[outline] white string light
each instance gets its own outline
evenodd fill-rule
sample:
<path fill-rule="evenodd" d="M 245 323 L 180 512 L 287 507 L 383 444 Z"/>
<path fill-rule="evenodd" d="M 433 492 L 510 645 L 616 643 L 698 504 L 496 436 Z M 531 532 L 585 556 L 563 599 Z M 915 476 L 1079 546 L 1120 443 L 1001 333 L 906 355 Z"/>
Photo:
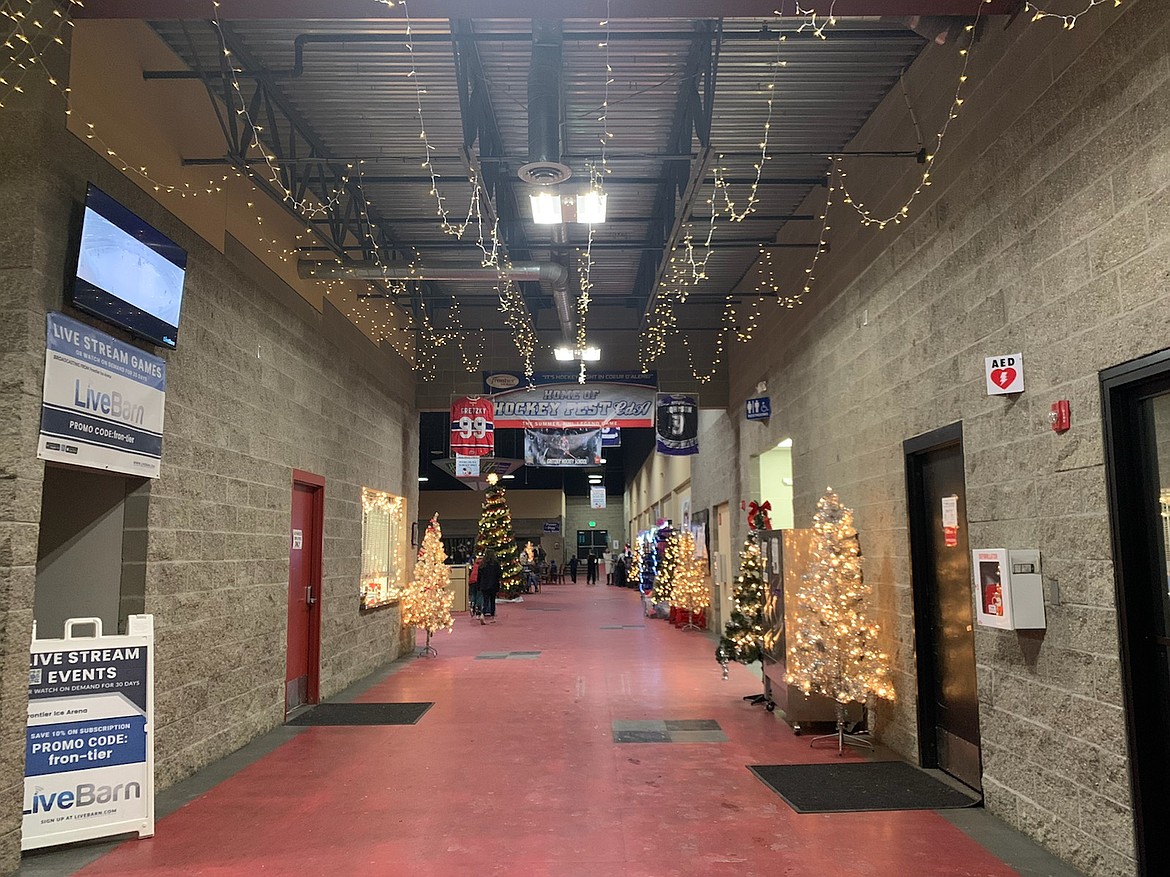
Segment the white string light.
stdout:
<path fill-rule="evenodd" d="M 967 71 L 970 63 L 971 49 L 975 41 L 984 6 L 992 0 L 982 0 L 973 23 L 965 26 L 964 31 L 970 35 L 966 45 L 958 50 L 963 59 L 956 89 L 947 117 L 936 136 L 934 151 L 926 154 L 926 163 L 920 179 L 911 194 L 895 212 L 886 216 L 877 216 L 849 190 L 845 180 L 848 174 L 839 166 L 839 178 L 844 202 L 852 207 L 860 217 L 864 226 L 877 225 L 879 229 L 884 229 L 891 224 L 899 225 L 908 218 L 912 205 L 924 189 L 932 185 L 931 175 L 952 122 L 956 120 L 965 101 L 964 93 L 968 77 Z M 835 159 L 840 166 L 844 160 L 840 155 Z"/>
<path fill-rule="evenodd" d="M 760 143 L 760 157 L 754 166 L 755 178 L 751 185 L 746 206 L 742 211 L 737 211 L 730 195 L 730 189 L 722 175 L 722 168 L 716 167 L 716 188 L 722 191 L 724 202 L 724 210 L 732 222 L 741 222 L 754 212 L 759 199 L 758 192 L 765 164 L 770 160 L 768 152 L 771 124 L 773 116 L 778 71 L 789 63 L 781 57 L 783 45 L 787 39 L 787 35 L 781 31 L 776 42 L 776 54 L 773 60 L 771 78 L 766 87 L 767 93 L 767 111 Z"/>
<path fill-rule="evenodd" d="M 484 266 L 497 268 L 500 308 L 524 359 L 526 373 L 531 379 L 535 329 L 522 296 L 506 272 L 510 263 L 499 236 L 499 219 L 495 216 L 489 235 L 484 234 L 481 199 L 484 190 L 476 167 L 469 168 L 468 179 L 472 192 L 465 220 L 452 224 L 441 192 L 425 124 L 422 96 L 427 92 L 418 77 L 411 20 L 406 0 L 371 0 L 389 9 L 402 5 L 406 20 L 405 43 L 410 59 L 423 152 L 423 166 L 428 172 L 440 226 L 444 232 L 460 239 L 474 222 Z M 684 304 L 693 288 L 705 279 L 719 212 L 740 223 L 755 211 L 765 163 L 771 159 L 768 149 L 778 70 L 788 64 L 781 56 L 786 34 L 778 34 L 756 175 L 743 210 L 735 209 L 722 165 L 715 168 L 710 217 L 701 261 L 695 257 L 694 229 L 688 228 L 682 245 L 691 277 L 684 279 L 677 262 L 644 334 L 641 355 L 644 367 L 664 352 L 668 337 L 677 331 L 676 304 Z M 843 156 L 832 156 L 828 195 L 817 248 L 799 293 L 784 295 L 774 280 L 771 250 L 762 246 L 759 273 L 768 272 L 768 279 L 757 286 L 757 291 L 772 290 L 782 306 L 793 307 L 811 289 L 818 263 L 827 250 L 828 214 L 837 188 L 865 226 L 899 224 L 906 219 L 915 200 L 928 185 L 947 132 L 964 104 L 971 50 L 983 10 L 981 6 L 973 24 L 965 26 L 971 38 L 960 51 L 963 61 L 954 99 L 916 188 L 896 212 L 878 217 L 847 189 Z M 34 67 L 41 67 L 50 85 L 64 97 L 67 117 L 74 114 L 70 89 L 62 86 L 43 57 L 50 45 L 66 46 L 61 31 L 74 25 L 70 14 L 84 4 L 78 0 L 62 0 L 66 10 L 52 9 L 48 25 L 33 15 L 33 0 L 0 6 L 0 14 L 13 25 L 3 45 L 11 54 L 0 67 L 0 106 L 24 90 L 24 82 Z M 324 215 L 341 203 L 352 183 L 349 164 L 337 187 L 323 197 L 299 198 L 285 183 L 278 158 L 262 143 L 263 126 L 253 121 L 219 21 L 220 0 L 212 0 L 213 20 L 238 106 L 229 108 L 242 117 L 252 138 L 247 149 L 258 151 L 266 169 L 267 183 L 298 213 L 307 219 Z M 172 184 L 155 179 L 145 166 L 133 166 L 101 138 L 93 122 L 84 122 L 82 135 L 121 172 L 142 178 L 153 191 L 187 197 L 220 193 L 231 174 L 205 184 Z M 610 174 L 607 151 L 613 135 L 608 126 L 610 87 L 614 81 L 610 52 L 610 4 L 607 0 L 604 41 L 598 45 L 605 49 L 605 92 L 600 116 L 600 170 L 590 166 L 591 184 L 603 188 L 605 175 Z M 733 332 L 739 341 L 752 337 L 760 298 L 755 301 L 745 326 L 735 324 L 737 315 L 727 295 L 723 323 L 716 341 L 716 360 L 722 354 L 725 337 Z M 1098 5 L 1121 5 L 1122 0 L 1089 0 L 1078 13 L 1053 13 L 1031 2 L 1024 3 L 1033 23 L 1053 18 L 1067 31 Z M 452 320 L 457 329 L 445 334 L 436 331 L 425 314 L 421 330 L 441 344 L 458 337 L 465 369 L 482 360 L 482 332 L 479 351 L 471 355 L 463 346 L 464 332 L 456 300 L 452 303 Z M 586 314 L 590 303 L 593 227 L 579 271 L 583 282 L 578 303 L 578 342 L 584 347 Z M 796 30 L 826 39 L 825 30 L 837 24 L 832 4 L 827 17 L 797 5 L 796 13 L 805 19 Z M 373 235 L 378 226 L 370 219 L 370 202 L 359 179 L 356 195 L 376 262 L 388 271 Z M 258 242 L 272 257 L 288 263 L 299 250 L 280 247 L 279 240 L 259 235 Z M 245 158 L 243 172 L 233 171 L 234 175 L 261 178 Z M 307 226 L 305 235 L 322 239 L 321 233 Z M 338 281 L 328 281 L 326 295 L 337 289 Z M 382 331 L 403 331 L 384 322 Z M 714 203 L 722 195 L 722 212 Z M 262 215 L 256 214 L 257 225 L 263 225 Z M 683 335 L 689 354 L 691 342 Z"/>
<path fill-rule="evenodd" d="M 824 32 L 829 27 L 836 26 L 836 19 L 834 15 L 836 0 L 833 0 L 827 17 L 822 17 L 818 23 L 818 14 L 815 9 L 805 10 L 801 8 L 798 1 L 796 5 L 796 15 L 805 17 L 805 21 L 797 28 L 797 32 L 811 31 L 817 37 L 823 40 L 827 39 Z M 780 10 L 775 10 L 776 14 L 781 15 Z"/>
<path fill-rule="evenodd" d="M 1110 4 L 1114 7 L 1122 5 L 1122 0 L 1089 0 L 1088 4 L 1079 12 L 1069 14 L 1053 13 L 1039 7 L 1034 3 L 1026 2 L 1024 8 L 1026 13 L 1032 13 L 1031 22 L 1038 22 L 1045 19 L 1054 19 L 1060 22 L 1062 27 L 1066 30 L 1070 30 L 1074 28 L 1081 17 L 1089 13 L 1096 7 L 1101 5 Z"/>
<path fill-rule="evenodd" d="M 611 20 L 611 0 L 606 0 L 606 18 L 598 24 L 605 28 L 604 42 L 600 45 L 605 49 L 605 73 L 604 94 L 601 114 L 598 119 L 602 127 L 602 132 L 599 138 L 601 149 L 601 172 L 603 176 L 612 172 L 608 165 L 608 158 L 607 154 L 609 143 L 613 136 L 609 129 L 608 122 L 610 87 L 614 82 L 613 71 L 610 54 Z"/>

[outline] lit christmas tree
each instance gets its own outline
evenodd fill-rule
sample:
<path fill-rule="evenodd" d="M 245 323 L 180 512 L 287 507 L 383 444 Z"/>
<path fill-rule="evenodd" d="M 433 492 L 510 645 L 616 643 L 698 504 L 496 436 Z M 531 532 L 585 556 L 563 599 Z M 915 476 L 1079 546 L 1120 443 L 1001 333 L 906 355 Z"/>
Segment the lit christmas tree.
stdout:
<path fill-rule="evenodd" d="M 679 537 L 677 564 L 674 577 L 672 594 L 674 604 L 688 613 L 688 624 L 694 625 L 694 617 L 710 604 L 710 589 L 704 580 L 705 564 L 703 560 L 695 557 L 695 543 L 693 535 L 689 530 L 684 530 Z"/>
<path fill-rule="evenodd" d="M 662 561 L 658 566 L 653 585 L 652 598 L 656 603 L 664 603 L 668 605 L 674 605 L 673 591 L 675 574 L 679 558 L 679 534 L 673 530 L 666 536 L 664 553 Z"/>
<path fill-rule="evenodd" d="M 479 521 L 476 553 L 482 555 L 487 549 L 494 549 L 501 567 L 501 577 L 500 590 L 509 597 L 520 592 L 523 586 L 523 576 L 520 559 L 520 550 L 515 541 L 510 512 L 506 501 L 504 488 L 498 484 L 498 476 L 493 472 L 488 478 L 490 486 L 486 492 Z"/>
<path fill-rule="evenodd" d="M 627 581 L 635 584 L 640 587 L 642 576 L 642 569 L 641 546 L 636 539 L 631 551 L 629 568 L 627 572 Z"/>
<path fill-rule="evenodd" d="M 401 598 L 402 621 L 404 625 L 424 628 L 427 635 L 426 645 L 422 651 L 423 655 L 438 654 L 430 644 L 433 633 L 443 629 L 450 630 L 453 625 L 451 612 L 453 593 L 449 587 L 449 573 L 445 564 L 446 554 L 442 542 L 442 536 L 437 514 L 432 517 L 425 533 L 413 579 L 407 586 Z"/>
<path fill-rule="evenodd" d="M 795 628 L 789 642 L 788 681 L 807 693 L 818 693 L 834 699 L 839 705 L 866 701 L 870 695 L 892 700 L 894 695 L 889 673 L 888 658 L 878 647 L 879 626 L 866 618 L 865 605 L 871 589 L 864 583 L 861 566 L 861 553 L 851 510 L 842 506 L 836 494 L 830 489 L 818 502 L 813 521 L 814 536 L 811 560 L 797 594 L 798 606 Z"/>
<path fill-rule="evenodd" d="M 761 659 L 764 628 L 764 609 L 766 600 L 759 532 L 753 523 L 740 554 L 739 572 L 735 580 L 732 609 L 716 651 L 716 658 L 724 667 L 724 679 L 727 675 L 726 664 L 730 661 L 749 664 Z"/>

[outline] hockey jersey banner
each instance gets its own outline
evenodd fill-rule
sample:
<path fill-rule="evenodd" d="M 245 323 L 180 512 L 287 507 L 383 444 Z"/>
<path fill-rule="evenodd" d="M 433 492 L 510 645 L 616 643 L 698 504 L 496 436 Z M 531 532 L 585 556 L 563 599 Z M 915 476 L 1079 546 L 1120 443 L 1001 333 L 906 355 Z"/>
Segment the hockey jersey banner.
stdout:
<path fill-rule="evenodd" d="M 450 450 L 452 455 L 486 456 L 494 453 L 494 405 L 490 399 L 482 397 L 463 397 L 453 401 L 451 409 L 451 429 Z"/>

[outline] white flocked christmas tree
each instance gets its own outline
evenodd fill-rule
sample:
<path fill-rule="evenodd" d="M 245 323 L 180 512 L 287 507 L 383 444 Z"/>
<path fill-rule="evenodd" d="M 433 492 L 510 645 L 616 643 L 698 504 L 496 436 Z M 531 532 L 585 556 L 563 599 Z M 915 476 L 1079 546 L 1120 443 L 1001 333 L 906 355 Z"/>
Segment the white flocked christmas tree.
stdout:
<path fill-rule="evenodd" d="M 871 696 L 892 700 L 895 694 L 889 677 L 889 659 L 878 647 L 879 626 L 868 618 L 866 612 L 871 588 L 863 580 L 860 548 L 852 511 L 842 505 L 836 493 L 830 489 L 818 502 L 813 521 L 814 536 L 811 559 L 797 594 L 798 605 L 795 628 L 789 643 L 789 681 L 806 693 L 822 694 L 842 704 L 865 702 Z"/>
<path fill-rule="evenodd" d="M 449 587 L 449 573 L 445 563 L 446 555 L 442 542 L 441 528 L 436 514 L 432 518 L 426 530 L 413 578 L 407 586 L 401 600 L 402 620 L 404 625 L 424 628 L 428 639 L 422 654 L 436 654 L 430 643 L 432 635 L 439 630 L 450 630 L 453 626 L 452 613 L 453 593 Z"/>

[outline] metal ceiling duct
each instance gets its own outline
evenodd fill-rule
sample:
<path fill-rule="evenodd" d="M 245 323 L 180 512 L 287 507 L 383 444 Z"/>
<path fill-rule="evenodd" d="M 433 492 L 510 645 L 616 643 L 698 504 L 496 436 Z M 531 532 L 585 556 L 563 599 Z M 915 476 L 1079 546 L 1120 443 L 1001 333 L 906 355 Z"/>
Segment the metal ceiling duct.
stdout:
<path fill-rule="evenodd" d="M 571 175 L 571 169 L 561 162 L 560 134 L 562 59 L 563 32 L 561 22 L 533 20 L 531 63 L 528 80 L 528 162 L 517 170 L 517 175 L 522 181 L 541 186 L 550 186 L 566 181 Z"/>
<path fill-rule="evenodd" d="M 391 281 L 436 280 L 495 283 L 501 274 L 495 268 L 476 265 L 460 266 L 431 266 L 412 269 L 408 267 L 389 267 L 372 263 L 339 264 L 335 261 L 302 260 L 298 264 L 298 273 L 301 278 L 315 280 L 380 280 Z M 512 281 L 537 281 L 549 284 L 563 335 L 568 340 L 573 340 L 575 308 L 569 293 L 569 270 L 557 262 L 515 262 L 504 269 L 503 274 Z"/>

